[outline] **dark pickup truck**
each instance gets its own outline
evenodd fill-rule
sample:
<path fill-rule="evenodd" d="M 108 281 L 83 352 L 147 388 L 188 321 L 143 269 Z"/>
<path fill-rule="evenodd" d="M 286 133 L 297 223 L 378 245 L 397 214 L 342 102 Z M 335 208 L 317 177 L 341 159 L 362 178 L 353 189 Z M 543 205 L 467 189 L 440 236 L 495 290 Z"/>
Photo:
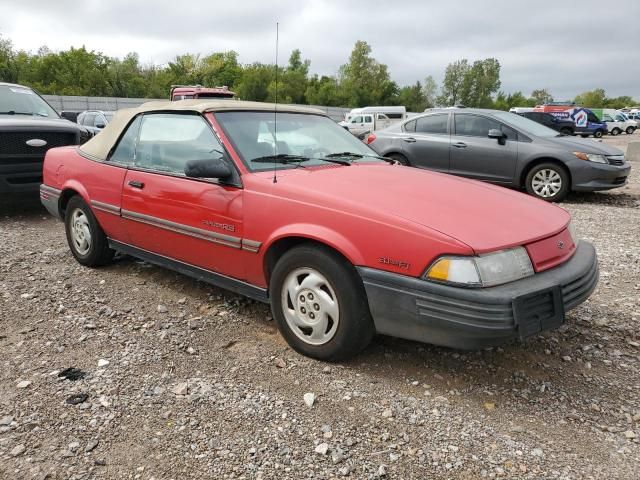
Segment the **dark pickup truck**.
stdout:
<path fill-rule="evenodd" d="M 80 144 L 90 138 L 90 133 L 80 126 L 60 117 L 56 111 L 41 97 L 30 88 L 18 84 L 0 83 L 0 195 L 38 192 L 42 179 L 42 166 L 45 154 L 48 149 L 54 147 Z"/>
<path fill-rule="evenodd" d="M 525 113 L 520 113 L 520 115 L 555 130 L 567 135 L 573 135 L 575 132 L 575 123 L 571 120 L 561 119 L 549 113 L 543 112 L 523 112 Z"/>

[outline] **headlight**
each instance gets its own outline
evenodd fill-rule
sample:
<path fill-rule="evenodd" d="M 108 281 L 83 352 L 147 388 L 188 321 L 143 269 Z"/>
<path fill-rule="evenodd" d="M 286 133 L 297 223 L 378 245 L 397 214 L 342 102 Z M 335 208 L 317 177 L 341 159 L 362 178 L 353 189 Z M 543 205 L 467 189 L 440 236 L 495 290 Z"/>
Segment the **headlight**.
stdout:
<path fill-rule="evenodd" d="M 596 154 L 592 154 L 580 152 L 573 152 L 574 155 L 578 158 L 582 160 L 590 161 L 596 163 L 600 163 L 607 164 L 608 162 L 605 156 L 604 155 Z"/>
<path fill-rule="evenodd" d="M 442 257 L 435 261 L 424 276 L 425 279 L 459 285 L 475 287 L 490 287 L 513 281 L 533 275 L 534 271 L 529 257 L 524 247 L 515 248 L 473 257 L 458 257 L 448 256 Z"/>

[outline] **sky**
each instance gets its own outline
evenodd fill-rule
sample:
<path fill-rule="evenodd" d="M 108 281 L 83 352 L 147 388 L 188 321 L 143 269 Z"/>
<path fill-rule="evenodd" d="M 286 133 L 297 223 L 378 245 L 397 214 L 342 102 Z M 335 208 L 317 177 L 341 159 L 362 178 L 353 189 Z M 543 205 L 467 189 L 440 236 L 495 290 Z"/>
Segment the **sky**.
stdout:
<path fill-rule="evenodd" d="M 311 72 L 321 75 L 336 75 L 340 65 L 345 63 L 356 41 L 364 39 L 372 48 L 372 57 L 388 66 L 391 76 L 400 86 L 413 84 L 431 74 L 440 84 L 447 64 L 462 58 L 474 60 L 495 56 L 501 64 L 501 90 L 508 92 L 521 91 L 528 96 L 534 89 L 545 88 L 558 100 L 571 99 L 581 92 L 603 87 L 609 97 L 628 95 L 640 100 L 640 37 L 637 29 L 640 18 L 640 0 L 618 0 L 614 3 L 590 0 L 560 2 L 556 0 L 452 0 L 448 2 L 423 0 L 351 0 L 270 0 L 222 1 L 214 0 L 30 0 L 0 0 L 0 35 L 11 40 L 15 48 L 34 52 L 43 45 L 55 51 L 82 46 L 117 58 L 135 50 L 143 63 L 165 64 L 179 54 L 198 53 L 205 55 L 219 51 L 236 50 L 241 63 L 275 62 L 275 22 L 279 23 L 279 62 L 285 64 L 292 49 L 299 48 L 303 57 L 311 61 Z"/>

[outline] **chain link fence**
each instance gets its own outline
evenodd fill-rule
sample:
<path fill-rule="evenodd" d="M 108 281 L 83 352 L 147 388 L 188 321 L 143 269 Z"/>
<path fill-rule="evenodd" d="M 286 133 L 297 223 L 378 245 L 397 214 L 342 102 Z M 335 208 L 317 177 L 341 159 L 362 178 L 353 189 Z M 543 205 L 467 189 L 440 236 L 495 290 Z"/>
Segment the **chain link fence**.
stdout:
<path fill-rule="evenodd" d="M 144 103 L 157 100 L 167 100 L 167 98 L 161 99 L 135 98 L 98 97 L 74 96 L 42 95 L 51 105 L 55 109 L 59 112 L 63 111 L 78 112 L 86 110 L 99 110 L 110 111 L 136 107 Z M 310 105 L 312 107 L 323 111 L 331 118 L 336 121 L 342 121 L 346 115 L 350 110 L 349 108 L 331 107 Z"/>

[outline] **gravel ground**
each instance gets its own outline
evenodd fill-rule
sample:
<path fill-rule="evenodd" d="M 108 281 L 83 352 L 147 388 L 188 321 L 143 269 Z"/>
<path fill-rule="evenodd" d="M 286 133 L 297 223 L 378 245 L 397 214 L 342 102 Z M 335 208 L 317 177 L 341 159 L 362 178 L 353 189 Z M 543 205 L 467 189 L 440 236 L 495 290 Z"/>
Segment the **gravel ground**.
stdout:
<path fill-rule="evenodd" d="M 266 306 L 125 257 L 109 267 L 91 271 L 73 261 L 65 242 L 62 224 L 47 216 L 35 201 L 1 206 L 0 212 L 0 479 L 165 479 L 494 478 L 632 479 L 640 476 L 640 164 L 635 164 L 628 186 L 608 193 L 573 195 L 562 205 L 573 213 L 579 234 L 596 244 L 601 264 L 601 282 L 589 301 L 569 313 L 566 326 L 523 343 L 478 352 L 463 352 L 380 336 L 354 361 L 331 365 L 307 359 L 290 350 L 278 333 Z M 633 137 L 621 136 L 604 140 L 622 146 Z"/>

